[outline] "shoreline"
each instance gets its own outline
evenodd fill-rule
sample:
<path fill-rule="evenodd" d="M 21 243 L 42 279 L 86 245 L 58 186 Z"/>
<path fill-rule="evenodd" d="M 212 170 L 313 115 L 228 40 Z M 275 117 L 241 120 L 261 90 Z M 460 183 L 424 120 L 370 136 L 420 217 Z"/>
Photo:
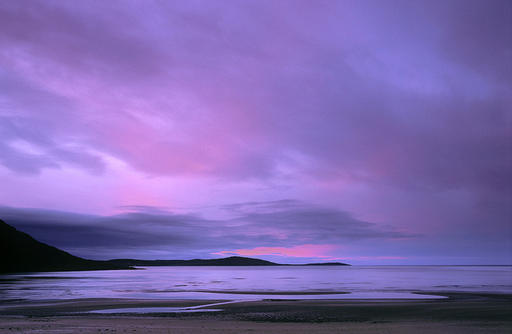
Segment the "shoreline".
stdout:
<path fill-rule="evenodd" d="M 199 298 L 191 299 L 149 299 L 127 298 L 85 298 L 63 299 L 33 300 L 6 300 L 0 301 L 0 316 L 12 315 L 27 316 L 57 316 L 88 312 L 94 310 L 137 307 L 170 307 L 187 309 L 188 308 L 205 308 L 222 304 L 226 306 L 225 313 L 234 308 L 232 304 L 249 305 L 285 304 L 296 305 L 303 304 L 320 305 L 324 304 L 341 306 L 348 305 L 398 305 L 403 304 L 426 305 L 443 305 L 448 304 L 461 306 L 465 303 L 485 305 L 492 303 L 512 303 L 512 294 L 504 293 L 444 291 L 412 291 L 410 295 L 419 297 L 395 298 L 321 298 L 330 294 L 348 294 L 350 293 L 336 292 L 327 293 L 322 292 L 315 294 L 311 292 L 290 292 L 285 291 L 281 292 L 259 294 L 247 292 L 224 293 L 225 297 L 248 294 L 255 297 L 250 299 L 235 299 L 231 298 L 203 299 Z M 320 298 L 301 298 L 302 296 L 313 297 L 316 295 Z M 272 298 L 275 296 L 287 296 L 287 298 Z M 438 298 L 426 298 L 422 296 L 430 296 Z"/>
<path fill-rule="evenodd" d="M 39 314 L 62 315 L 63 310 L 69 313 L 70 306 L 76 312 L 86 312 L 90 309 L 120 307 L 118 308 L 135 307 L 179 307 L 183 308 L 198 307 L 206 307 L 212 304 L 225 303 L 238 303 L 275 301 L 283 301 L 292 302 L 307 301 L 316 302 L 320 301 L 341 303 L 348 302 L 360 303 L 385 301 L 389 302 L 410 301 L 420 301 L 449 298 L 441 293 L 435 292 L 409 292 L 409 297 L 387 298 L 383 297 L 375 298 L 356 297 L 352 298 L 345 298 L 353 293 L 347 292 L 318 291 L 314 292 L 306 291 L 302 292 L 298 291 L 261 292 L 251 291 L 221 291 L 195 290 L 193 291 L 209 294 L 218 294 L 225 298 L 208 299 L 204 298 L 132 298 L 110 297 L 100 298 L 96 297 L 86 298 L 42 299 L 12 299 L 0 300 L 0 315 L 16 314 L 33 316 Z M 248 300 L 243 296 L 252 296 Z M 429 295 L 435 298 L 424 298 Z M 39 312 L 32 313 L 36 308 Z M 243 298 L 235 298 L 241 296 Z"/>
<path fill-rule="evenodd" d="M 328 333 L 340 331 L 350 333 L 434 333 L 438 332 L 459 333 L 507 333 L 512 331 L 512 294 L 445 292 L 423 292 L 447 297 L 443 299 L 295 299 L 268 299 L 247 301 L 217 300 L 165 300 L 96 298 L 60 300 L 0 302 L 0 333 L 7 333 L 36 331 L 48 333 L 97 333 L 103 331 L 141 333 L 281 333 Z M 195 312 L 159 312 L 144 314 L 113 313 L 109 314 L 88 313 L 92 311 L 131 308 L 149 308 L 153 307 L 190 308 Z M 216 312 L 206 310 L 221 309 Z"/>

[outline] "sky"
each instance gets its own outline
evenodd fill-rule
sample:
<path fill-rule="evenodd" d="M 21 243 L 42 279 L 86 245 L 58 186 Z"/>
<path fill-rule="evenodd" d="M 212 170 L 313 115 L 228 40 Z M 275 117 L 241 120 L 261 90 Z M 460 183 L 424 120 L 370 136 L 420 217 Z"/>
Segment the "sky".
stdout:
<path fill-rule="evenodd" d="M 42 241 L 80 256 L 96 259 L 125 258 L 154 259 L 215 258 L 234 255 L 255 257 L 285 263 L 340 261 L 355 264 L 512 264 L 512 2 L 505 0 L 387 1 L 303 0 L 72 1 L 0 0 L 0 219 Z"/>

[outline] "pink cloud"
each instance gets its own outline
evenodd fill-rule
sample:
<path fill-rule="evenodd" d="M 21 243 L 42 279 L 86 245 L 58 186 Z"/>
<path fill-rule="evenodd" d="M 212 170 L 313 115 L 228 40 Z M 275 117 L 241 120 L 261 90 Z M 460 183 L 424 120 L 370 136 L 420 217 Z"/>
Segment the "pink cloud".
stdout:
<path fill-rule="evenodd" d="M 221 251 L 212 254 L 221 255 L 236 255 L 247 256 L 270 255 L 278 256 L 297 257 L 310 257 L 327 258 L 331 257 L 330 252 L 339 247 L 339 246 L 327 244 L 320 245 L 310 244 L 301 245 L 290 247 L 258 247 L 250 249 L 240 249 L 229 251 Z"/>
<path fill-rule="evenodd" d="M 362 261 L 371 260 L 402 260 L 409 259 L 409 257 L 397 256 L 350 256 L 348 257 L 336 257 L 325 259 L 326 260 L 332 261 L 337 260 L 358 260 Z"/>

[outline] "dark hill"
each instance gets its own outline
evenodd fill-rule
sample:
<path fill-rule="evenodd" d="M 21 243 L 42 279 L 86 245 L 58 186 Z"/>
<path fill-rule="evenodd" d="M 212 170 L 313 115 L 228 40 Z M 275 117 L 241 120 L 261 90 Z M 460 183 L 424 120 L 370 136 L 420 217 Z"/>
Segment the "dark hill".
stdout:
<path fill-rule="evenodd" d="M 350 264 L 343 263 L 339 262 L 327 262 L 323 263 L 309 263 L 304 265 L 311 266 L 345 266 L 350 266 Z"/>
<path fill-rule="evenodd" d="M 338 262 L 320 263 L 298 264 L 289 265 L 291 264 L 281 264 L 259 259 L 235 256 L 217 259 L 204 259 L 182 260 L 148 260 L 126 259 L 117 259 L 109 260 L 109 262 L 119 265 L 128 266 L 305 266 L 303 265 L 312 266 L 334 265 L 339 266 L 351 266 L 348 264 Z"/>
<path fill-rule="evenodd" d="M 98 270 L 115 269 L 130 269 L 129 267 L 106 261 L 99 261 L 89 260 L 74 256 L 64 251 L 40 242 L 34 239 L 29 235 L 20 231 L 0 220 L 0 273 L 17 272 L 50 271 Z"/>
<path fill-rule="evenodd" d="M 146 260 L 124 259 L 120 259 L 110 260 L 109 262 L 120 265 L 131 266 L 274 266 L 281 265 L 273 262 L 258 259 L 243 257 L 233 256 L 231 257 L 216 259 L 204 259 L 182 260 Z"/>

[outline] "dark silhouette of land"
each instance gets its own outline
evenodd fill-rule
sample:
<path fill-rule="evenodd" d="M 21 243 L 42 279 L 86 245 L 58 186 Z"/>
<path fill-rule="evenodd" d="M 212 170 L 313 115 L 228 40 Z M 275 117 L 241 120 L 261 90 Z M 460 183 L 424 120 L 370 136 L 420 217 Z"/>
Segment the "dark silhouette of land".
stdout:
<path fill-rule="evenodd" d="M 74 256 L 64 251 L 38 241 L 27 234 L 19 231 L 13 227 L 0 220 L 0 273 L 19 272 L 48 271 L 102 270 L 115 269 L 132 269 L 128 266 L 122 265 L 106 261 L 101 261 L 89 260 Z"/>
<path fill-rule="evenodd" d="M 130 266 L 300 266 L 305 265 L 309 266 L 324 265 L 329 265 L 348 266 L 348 264 L 338 262 L 322 263 L 296 264 L 281 264 L 254 258 L 235 256 L 217 259 L 203 259 L 181 260 L 148 260 L 126 259 L 118 259 L 110 260 L 109 262 L 121 265 Z"/>
<path fill-rule="evenodd" d="M 322 263 L 309 263 L 304 265 L 311 266 L 345 266 L 350 266 L 349 264 L 338 262 L 326 262 Z"/>
<path fill-rule="evenodd" d="M 281 264 L 259 259 L 243 257 L 233 256 L 231 257 L 216 259 L 203 259 L 181 260 L 147 260 L 125 259 L 117 259 L 108 261 L 115 264 L 130 266 L 280 266 Z"/>
<path fill-rule="evenodd" d="M 290 266 L 287 264 L 280 264 L 269 261 L 259 259 L 235 256 L 225 258 L 215 259 L 171 260 L 153 260 L 119 259 L 104 261 L 90 260 L 74 256 L 64 251 L 36 240 L 26 233 L 17 230 L 0 219 L 0 273 L 21 272 L 50 271 L 70 271 L 93 270 L 133 269 L 133 266 Z M 344 263 L 334 262 L 329 263 L 312 263 L 304 265 L 349 265 Z"/>

